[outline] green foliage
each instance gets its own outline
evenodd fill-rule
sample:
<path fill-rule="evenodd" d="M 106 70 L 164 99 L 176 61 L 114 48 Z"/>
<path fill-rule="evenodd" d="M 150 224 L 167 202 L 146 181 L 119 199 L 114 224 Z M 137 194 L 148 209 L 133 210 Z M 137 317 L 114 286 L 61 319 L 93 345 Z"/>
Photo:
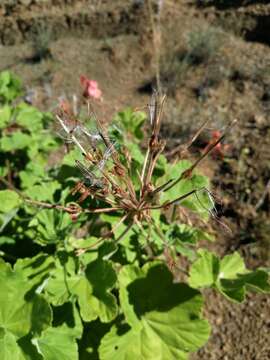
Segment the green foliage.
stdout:
<path fill-rule="evenodd" d="M 218 50 L 220 46 L 221 38 L 221 32 L 219 29 L 212 27 L 207 27 L 209 28 L 195 30 L 189 33 L 187 37 L 188 57 L 188 62 L 191 64 L 199 64 L 203 62 L 207 62 L 216 55 Z"/>
<path fill-rule="evenodd" d="M 210 287 L 214 287 L 229 299 L 238 302 L 242 302 L 245 297 L 246 290 L 252 290 L 262 292 L 270 292 L 270 286 L 268 283 L 268 273 L 260 269 L 253 271 L 247 270 L 243 260 L 237 252 L 226 256 L 221 260 L 212 253 L 205 250 L 200 250 L 198 253 L 200 258 L 194 262 L 191 268 L 189 282 L 191 286 L 195 288 Z"/>
<path fill-rule="evenodd" d="M 159 358 L 170 359 L 187 359 L 187 352 L 194 351 L 204 344 L 209 335 L 210 329 L 207 321 L 201 319 L 202 296 L 198 292 L 194 291 L 185 284 L 173 283 L 173 276 L 164 264 L 160 263 L 150 262 L 142 268 L 130 265 L 123 267 L 118 277 L 120 290 L 120 301 L 128 326 L 123 323 L 114 325 L 111 330 L 102 340 L 100 350 L 101 359 L 133 359 L 137 357 L 144 359 L 155 359 Z M 185 335 L 189 333 L 189 338 Z"/>
<path fill-rule="evenodd" d="M 20 95 L 22 90 L 21 81 L 14 75 L 8 71 L 5 71 L 0 73 L 0 103 L 10 102 Z M 0 119 L 1 119 L 2 116 L 0 112 Z M 3 120 L 0 120 L 0 123 L 1 124 Z"/>
<path fill-rule="evenodd" d="M 202 316 L 203 298 L 200 288 L 213 287 L 228 299 L 239 302 L 243 300 L 247 290 L 269 292 L 268 275 L 264 269 L 248 271 L 237 252 L 220 259 L 214 254 L 200 248 L 201 240 L 214 241 L 213 236 L 198 227 L 183 223 L 177 211 L 179 204 L 187 214 L 191 212 L 205 221 L 213 209 L 213 201 L 208 191 L 209 181 L 206 177 L 195 172 L 189 177 L 183 177 L 174 187 L 152 199 L 152 204 L 163 204 L 191 192 L 193 193 L 176 203 L 169 209 L 158 208 L 151 209 L 151 224 L 141 221 L 128 228 L 127 219 L 123 219 L 120 211 L 98 214 L 86 213 L 89 209 L 105 207 L 102 199 L 87 198 L 84 203 L 79 204 L 75 195 L 70 193 L 81 177 L 74 165 L 75 160 L 84 161 L 80 151 L 73 149 L 65 155 L 61 163 L 48 164 L 48 157 L 58 149 L 58 143 L 49 130 L 51 117 L 24 103 L 13 105 L 6 99 L 0 110 L 0 172 L 0 257 L 0 308 L 0 358 L 6 360 L 49 360 L 166 359 L 188 359 L 189 354 L 196 351 L 206 343 L 210 333 L 210 325 Z M 143 126 L 146 116 L 142 113 L 134 113 L 129 109 L 115 116 L 110 136 L 118 141 L 116 145 L 120 149 L 124 146 L 131 155 L 129 171 L 136 191 L 140 191 L 139 175 L 144 158 L 140 145 L 144 132 Z M 153 184 L 157 187 L 184 174 L 192 164 L 184 159 L 172 165 L 161 155 L 156 165 L 153 175 Z M 186 282 L 179 282 L 173 273 L 177 272 L 180 255 L 191 265 Z M 79 214 L 63 211 L 72 205 L 83 210 Z"/>
<path fill-rule="evenodd" d="M 50 46 L 53 39 L 53 33 L 51 29 L 46 26 L 46 24 L 36 24 L 32 29 L 31 37 L 32 43 L 33 54 L 32 59 L 35 62 L 42 61 L 40 60 L 51 58 L 52 56 L 50 49 Z"/>
<path fill-rule="evenodd" d="M 130 108 L 128 108 L 123 111 L 119 112 L 113 119 L 112 134 L 117 135 L 122 139 L 129 134 L 134 142 L 134 139 L 138 140 L 142 140 L 144 134 L 142 129 L 142 125 L 143 125 L 146 119 L 146 113 L 139 111 L 135 112 Z"/>

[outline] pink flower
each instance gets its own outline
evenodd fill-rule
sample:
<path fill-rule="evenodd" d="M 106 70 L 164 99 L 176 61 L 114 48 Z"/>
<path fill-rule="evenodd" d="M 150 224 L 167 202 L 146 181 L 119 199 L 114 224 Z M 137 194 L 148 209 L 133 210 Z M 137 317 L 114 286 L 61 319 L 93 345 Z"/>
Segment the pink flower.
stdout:
<path fill-rule="evenodd" d="M 98 100 L 101 100 L 102 96 L 102 93 L 100 89 L 99 88 L 97 81 L 89 79 L 82 75 L 81 77 L 80 75 L 80 81 L 81 85 L 83 88 L 83 96 L 87 98 L 91 98 L 91 97 Z"/>

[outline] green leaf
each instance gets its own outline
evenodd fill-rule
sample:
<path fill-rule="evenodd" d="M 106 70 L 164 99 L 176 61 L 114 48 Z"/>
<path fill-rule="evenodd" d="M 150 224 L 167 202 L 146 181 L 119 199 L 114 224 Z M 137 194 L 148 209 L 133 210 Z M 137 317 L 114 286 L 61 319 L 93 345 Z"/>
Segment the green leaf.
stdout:
<path fill-rule="evenodd" d="M 37 132 L 42 130 L 43 126 L 42 120 L 43 116 L 41 112 L 37 109 L 33 107 L 23 103 L 18 106 L 17 111 L 17 115 L 16 120 L 17 124 L 27 129 L 31 132 Z"/>
<path fill-rule="evenodd" d="M 36 162 L 32 161 L 27 164 L 27 165 L 25 170 L 21 171 L 20 171 L 19 175 L 21 182 L 21 186 L 24 188 L 29 188 L 33 186 L 35 184 L 42 181 L 45 178 L 46 174 L 44 167 L 40 164 Z"/>
<path fill-rule="evenodd" d="M 0 100 L 3 100 L 8 102 L 14 99 L 19 95 L 21 94 L 21 83 L 20 81 L 15 75 L 8 71 L 4 71 L 0 73 Z"/>
<path fill-rule="evenodd" d="M 143 164 L 144 158 L 143 152 L 142 154 L 140 147 L 135 143 L 130 141 L 129 141 L 125 143 L 126 147 L 129 151 L 132 157 L 132 161 L 136 161 L 139 164 Z"/>
<path fill-rule="evenodd" d="M 43 131 L 41 132 L 36 132 L 31 134 L 31 137 L 32 141 L 29 145 L 27 149 L 27 154 L 29 158 L 34 158 L 37 163 L 41 159 L 44 164 L 44 166 L 47 166 L 48 155 L 47 153 L 57 148 L 57 143 L 51 134 L 47 132 Z M 46 155 L 45 159 L 44 155 Z"/>
<path fill-rule="evenodd" d="M 29 224 L 29 226 L 36 231 L 34 241 L 42 245 L 57 243 L 61 242 L 66 236 L 69 232 L 72 221 L 67 213 L 60 213 L 59 211 L 51 209 L 43 209 L 37 213 L 37 215 L 33 218 Z"/>
<path fill-rule="evenodd" d="M 0 245 L 7 244 L 15 244 L 15 240 L 11 237 L 7 236 L 0 236 Z"/>
<path fill-rule="evenodd" d="M 213 202 L 208 192 L 203 189 L 209 188 L 209 180 L 206 176 L 194 174 L 189 178 L 183 179 L 177 184 L 169 190 L 165 192 L 161 193 L 160 201 L 163 202 L 172 200 L 189 193 L 193 190 L 198 190 L 196 194 L 192 194 L 180 202 L 180 205 L 188 208 L 198 213 L 204 218 L 209 218 L 209 212 L 213 207 Z M 161 185 L 162 184 L 171 179 L 176 179 L 186 170 L 190 168 L 191 164 L 188 160 L 182 160 L 175 164 L 171 164 L 167 166 L 166 175 L 159 181 Z"/>
<path fill-rule="evenodd" d="M 25 295 L 30 291 L 31 285 L 20 271 L 13 271 L 9 265 L 1 261 L 0 264 L 0 286 L 1 290 L 0 295 L 0 328 L 3 328 L 17 338 L 27 335 L 30 330 L 36 331 L 40 331 L 48 326 L 51 320 L 49 306 L 42 298 L 34 294 L 27 296 Z M 41 317 L 39 313 L 41 309 L 43 313 Z"/>
<path fill-rule="evenodd" d="M 11 107 L 7 105 L 6 105 L 1 108 L 0 109 L 0 129 L 3 129 L 8 124 L 11 117 Z"/>
<path fill-rule="evenodd" d="M 251 289 L 250 290 L 259 292 L 266 293 L 270 292 L 269 275 L 265 270 L 261 269 L 257 269 L 251 273 L 242 275 L 239 276 L 242 281 L 246 283 L 247 289 Z"/>
<path fill-rule="evenodd" d="M 132 108 L 128 108 L 123 111 L 119 112 L 114 118 L 113 120 L 117 125 L 118 130 L 122 133 L 121 136 L 126 136 L 126 132 L 131 133 L 135 138 L 136 139 L 140 140 L 144 137 L 143 136 L 142 126 L 147 117 L 145 113 L 139 111 L 133 112 Z"/>
<path fill-rule="evenodd" d="M 200 258 L 194 262 L 190 270 L 189 282 L 192 287 L 197 288 L 211 286 L 215 288 L 231 301 L 242 302 L 245 298 L 246 290 L 250 290 L 262 292 L 270 292 L 270 287 L 268 281 L 269 275 L 263 270 L 249 271 L 245 266 L 244 261 L 237 252 L 226 256 L 221 260 L 217 258 L 214 254 L 205 250 L 199 251 Z"/>
<path fill-rule="evenodd" d="M 155 180 L 159 178 L 165 174 L 168 164 L 167 160 L 165 156 L 161 154 L 157 161 L 153 174 L 153 179 Z"/>
<path fill-rule="evenodd" d="M 20 338 L 17 342 L 20 347 L 22 351 L 22 358 L 19 359 L 22 360 L 20 359 L 26 360 L 43 360 L 43 357 L 39 353 L 37 349 L 33 344 L 32 342 L 32 338 L 33 334 L 29 333 L 28 335 L 23 337 L 24 338 Z"/>
<path fill-rule="evenodd" d="M 129 265 L 124 267 L 119 274 L 120 300 L 128 325 L 113 326 L 111 330 L 102 340 L 99 352 L 102 360 L 117 360 L 138 358 L 143 360 L 166 359 L 187 359 L 188 352 L 195 351 L 207 341 L 210 331 L 207 321 L 201 319 L 202 298 L 200 293 L 184 284 L 173 283 L 173 276 L 164 264 L 155 262 L 145 265 L 142 269 Z"/>
<path fill-rule="evenodd" d="M 83 281 L 84 277 L 76 274 L 74 268 L 75 264 L 72 258 L 68 258 L 68 263 L 62 264 L 58 261 L 56 261 L 56 268 L 50 272 L 50 277 L 45 287 L 46 293 L 46 297 L 49 301 L 49 302 L 55 306 L 60 306 L 69 301 L 74 293 L 76 288 L 81 281 Z"/>
<path fill-rule="evenodd" d="M 102 337 L 110 330 L 111 326 L 111 324 L 106 323 L 102 323 L 99 319 L 94 321 L 86 324 L 85 323 L 83 336 L 80 342 L 79 341 L 80 360 L 95 360 L 100 359 L 100 358 L 98 354 L 98 348 Z"/>
<path fill-rule="evenodd" d="M 54 307 L 53 311 L 54 317 L 53 315 L 54 319 L 53 325 L 56 327 L 63 326 L 61 325 L 66 325 L 70 330 L 70 334 L 71 334 L 78 339 L 80 339 L 82 335 L 83 331 L 83 327 L 80 315 L 78 310 L 74 301 L 73 302 L 69 302 L 65 303 L 61 306 Z"/>
<path fill-rule="evenodd" d="M 76 338 L 70 329 L 67 325 L 63 325 L 58 327 L 51 327 L 44 331 L 41 337 L 32 340 L 33 343 L 37 348 L 39 352 L 43 357 L 44 360 L 74 360 L 78 359 L 78 347 L 76 342 Z"/>
<path fill-rule="evenodd" d="M 34 185 L 29 188 L 24 193 L 33 199 L 41 201 L 48 201 L 52 203 L 54 202 L 54 194 L 57 190 L 61 189 L 61 184 L 60 184 L 56 181 L 49 181 L 47 182 L 43 180 L 43 182 L 39 185 Z"/>
<path fill-rule="evenodd" d="M 179 243 L 179 242 L 184 243 L 195 244 L 199 241 L 203 240 L 207 240 L 212 241 L 213 239 L 210 235 L 199 229 L 193 226 L 190 226 L 186 224 L 172 224 L 174 223 L 170 224 L 167 231 L 166 232 L 166 236 L 169 240 L 170 244 L 175 245 Z"/>
<path fill-rule="evenodd" d="M 8 174 L 8 170 L 6 166 L 0 166 L 0 176 L 2 177 L 4 177 Z"/>
<path fill-rule="evenodd" d="M 81 315 L 84 321 L 90 321 L 94 320 L 98 317 L 104 322 L 108 322 L 114 319 L 117 314 L 117 305 L 116 298 L 112 295 L 110 291 L 113 287 L 116 281 L 116 276 L 111 263 L 100 258 L 88 264 L 84 273 L 78 274 L 72 267 L 73 260 L 69 258 L 69 262 L 62 266 L 58 264 L 57 269 L 51 272 L 51 276 L 46 287 L 47 295 L 51 303 L 58 306 L 63 304 L 66 302 L 73 296 L 77 297 L 80 308 Z"/>
<path fill-rule="evenodd" d="M 32 139 L 30 135 L 25 134 L 20 131 L 17 131 L 12 133 L 12 134 L 8 136 L 4 136 L 0 141 L 0 149 L 3 151 L 8 152 L 16 150 L 18 150 L 26 148 L 31 145 Z"/>
<path fill-rule="evenodd" d="M 219 278 L 231 279 L 235 279 L 236 278 L 238 274 L 242 274 L 247 273 L 247 269 L 246 269 L 244 261 L 241 257 L 239 253 L 235 252 L 233 254 L 225 256 L 220 262 Z"/>
<path fill-rule="evenodd" d="M 0 212 L 4 213 L 8 213 L 12 211 L 14 209 L 19 207 L 22 201 L 21 200 L 21 199 L 17 193 L 11 190 L 1 190 L 0 193 Z"/>
<path fill-rule="evenodd" d="M 46 282 L 50 275 L 50 273 L 55 267 L 55 262 L 54 257 L 39 253 L 36 257 L 28 258 L 18 259 L 14 266 L 14 270 L 22 274 L 24 278 L 28 281 L 29 287 L 33 288 L 34 286 L 36 292 L 40 293 L 43 288 L 43 282 Z M 36 288 L 41 285 L 40 289 Z"/>
<path fill-rule="evenodd" d="M 189 282 L 190 286 L 195 288 L 212 286 L 216 282 L 219 272 L 220 267 L 219 260 L 215 255 L 205 250 L 201 250 L 198 252 L 200 256 L 198 260 L 194 262 L 191 268 L 190 273 Z"/>
<path fill-rule="evenodd" d="M 0 212 L 0 233 L 3 232 L 3 231 L 5 228 L 11 221 L 16 215 L 18 211 L 18 208 L 16 208 L 6 213 L 4 213 L 4 214 Z"/>
<path fill-rule="evenodd" d="M 89 303 L 80 304 L 81 308 L 81 314 L 85 321 L 89 321 L 94 320 L 98 315 L 102 322 L 109 322 L 115 318 L 117 314 L 117 302 L 115 296 L 111 294 L 110 290 L 113 288 L 117 280 L 116 275 L 111 262 L 102 260 L 99 258 L 88 265 L 85 272 L 86 277 L 87 281 L 91 284 L 93 290 L 92 291 L 93 296 Z M 80 297 L 79 300 L 80 303 Z"/>
<path fill-rule="evenodd" d="M 62 161 L 62 162 L 63 165 L 67 165 L 71 167 L 75 167 L 75 160 L 78 160 L 83 161 L 84 159 L 82 154 L 80 150 L 76 147 L 77 148 L 72 149 L 69 153 L 65 155 Z"/>
<path fill-rule="evenodd" d="M 4 329 L 0 328 L 0 359 L 3 360 L 23 360 L 25 359 L 19 346 L 16 341 L 16 337 L 12 334 L 10 332 L 6 332 Z"/>
<path fill-rule="evenodd" d="M 32 323 L 31 326 L 31 332 L 39 335 L 46 329 L 51 325 L 52 319 L 52 311 L 50 306 L 46 300 L 40 295 L 35 295 L 33 298 L 33 304 L 31 318 Z"/>

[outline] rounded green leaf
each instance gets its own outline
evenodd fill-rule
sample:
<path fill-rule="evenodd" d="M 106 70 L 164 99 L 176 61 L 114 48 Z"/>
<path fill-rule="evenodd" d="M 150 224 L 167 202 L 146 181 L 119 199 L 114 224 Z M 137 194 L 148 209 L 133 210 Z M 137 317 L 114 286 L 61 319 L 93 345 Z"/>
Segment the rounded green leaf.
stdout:
<path fill-rule="evenodd" d="M 184 284 L 174 283 L 172 275 L 165 265 L 157 262 L 148 264 L 141 269 L 135 266 L 125 266 L 119 276 L 121 306 L 128 323 L 124 326 L 115 326 L 102 340 L 100 348 L 100 356 L 102 360 L 139 359 L 143 360 L 166 359 L 186 359 L 189 352 L 195 351 L 207 341 L 210 331 L 210 327 L 206 320 L 201 319 L 202 297 L 199 292 Z"/>
<path fill-rule="evenodd" d="M 0 143 L 0 149 L 3 151 L 8 152 L 16 150 L 18 150 L 26 148 L 30 146 L 32 142 L 32 138 L 28 135 L 21 132 L 21 131 L 17 131 L 8 136 L 4 136 L 1 140 Z"/>
<path fill-rule="evenodd" d="M 0 101 L 2 100 L 6 101 L 10 101 L 16 98 L 21 92 L 21 81 L 15 75 L 8 71 L 4 71 L 0 73 Z"/>
<path fill-rule="evenodd" d="M 7 332 L 0 328 L 0 359 L 3 360 L 25 360 L 25 357 L 24 357 L 20 347 L 19 346 L 16 341 L 16 337 L 9 332 Z"/>
<path fill-rule="evenodd" d="M 7 213 L 16 208 L 20 206 L 21 202 L 21 199 L 19 195 L 15 192 L 11 190 L 4 190 L 0 191 L 0 212 L 5 213 Z"/>
<path fill-rule="evenodd" d="M 20 273 L 16 273 L 11 269 L 10 265 L 0 261 L 0 290 L 1 288 L 0 297 L 0 327 L 11 333 L 16 337 L 19 338 L 25 335 L 30 331 L 32 323 L 31 319 L 32 313 L 32 303 L 25 300 L 25 295 L 29 288 L 29 284 Z"/>
<path fill-rule="evenodd" d="M 212 253 L 205 250 L 200 250 L 199 252 L 200 258 L 194 262 L 190 270 L 189 282 L 192 287 L 197 288 L 208 286 L 211 286 L 215 288 L 231 301 L 242 302 L 245 298 L 246 289 L 262 292 L 270 292 L 270 286 L 268 282 L 268 273 L 262 270 L 250 271 L 246 268 L 243 260 L 237 252 L 226 256 L 220 260 Z"/>
<path fill-rule="evenodd" d="M 39 352 L 43 357 L 44 360 L 74 360 L 78 359 L 78 347 L 76 342 L 76 338 L 68 326 L 64 325 L 57 327 L 51 327 L 44 331 L 41 337 L 33 339 L 32 342 L 37 348 Z"/>
<path fill-rule="evenodd" d="M 219 273 L 219 260 L 214 254 L 209 252 L 205 250 L 201 250 L 198 252 L 200 256 L 193 264 L 190 270 L 189 282 L 190 286 L 194 288 L 207 287 L 214 285 L 216 280 Z"/>
<path fill-rule="evenodd" d="M 246 269 L 244 261 L 240 255 L 239 253 L 235 252 L 232 254 L 228 255 L 221 259 L 220 264 L 220 269 L 219 278 L 232 279 L 238 278 L 237 277 L 237 275 L 247 273 L 247 269 Z"/>
<path fill-rule="evenodd" d="M 51 276 L 46 287 L 47 296 L 50 302 L 57 306 L 62 305 L 75 295 L 77 297 L 80 308 L 81 315 L 84 321 L 90 321 L 94 320 L 98 317 L 104 322 L 110 322 L 117 316 L 117 302 L 115 296 L 111 294 L 110 290 L 112 289 L 116 281 L 116 275 L 111 263 L 109 261 L 105 261 L 100 258 L 91 262 L 86 268 L 85 273 L 76 274 L 75 269 L 69 269 L 67 265 L 62 266 L 58 264 L 57 269 L 51 272 Z"/>
<path fill-rule="evenodd" d="M 42 130 L 43 126 L 42 120 L 43 116 L 41 112 L 37 109 L 33 107 L 26 104 L 21 104 L 18 108 L 18 113 L 16 119 L 17 124 L 33 132 Z"/>
<path fill-rule="evenodd" d="M 49 304 L 39 295 L 32 291 L 32 285 L 22 271 L 18 270 L 13 271 L 9 264 L 0 261 L 0 329 L 4 330 L 6 334 L 8 333 L 12 335 L 17 339 L 27 335 L 30 331 L 33 333 L 39 334 L 51 324 L 51 310 Z M 11 339 L 10 335 L 8 338 Z"/>

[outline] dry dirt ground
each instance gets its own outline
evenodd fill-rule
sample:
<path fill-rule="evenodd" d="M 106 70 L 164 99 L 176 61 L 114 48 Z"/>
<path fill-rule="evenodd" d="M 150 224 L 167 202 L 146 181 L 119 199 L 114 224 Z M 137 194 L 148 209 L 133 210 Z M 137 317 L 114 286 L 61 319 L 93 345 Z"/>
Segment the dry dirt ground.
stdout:
<path fill-rule="evenodd" d="M 211 176 L 215 189 L 222 201 L 217 207 L 222 221 L 229 227 L 230 231 L 214 221 L 212 225 L 218 239 L 214 246 L 222 256 L 237 249 L 243 254 L 249 267 L 269 266 L 270 232 L 270 121 L 269 117 L 270 101 L 270 6 L 267 1 L 221 1 L 164 0 L 160 22 L 162 38 L 154 43 L 147 0 L 94 0 L 45 0 L 41 1 L 25 0 L 18 1 L 2 0 L 0 7 L 0 70 L 9 69 L 20 76 L 33 96 L 34 103 L 43 109 L 52 110 L 62 96 L 70 97 L 79 90 L 79 76 L 83 74 L 98 81 L 103 93 L 103 100 L 96 106 L 99 117 L 108 122 L 115 112 L 127 106 L 137 107 L 146 105 L 154 76 L 156 56 L 160 53 L 160 65 L 161 81 L 168 95 L 163 131 L 170 145 L 167 151 L 186 140 L 203 121 L 210 120 L 206 130 L 191 150 L 192 156 L 196 156 L 210 139 L 212 130 L 224 128 L 228 122 L 236 118 L 238 122 L 225 141 L 229 146 L 223 148 L 223 154 L 212 157 L 201 167 L 204 172 Z M 250 295 L 242 306 L 229 303 L 214 293 L 210 291 L 205 293 L 205 312 L 213 327 L 212 335 L 207 345 L 191 358 L 195 360 L 243 360 L 270 360 L 270 298 L 263 295 Z M 190 34 L 208 33 L 206 44 L 213 44 L 203 55 L 191 51 L 195 46 Z M 36 48 L 31 45 L 36 37 L 40 42 L 42 34 L 48 37 L 49 56 L 40 60 L 35 57 Z M 36 33 L 40 27 L 43 32 Z M 154 11 L 153 18 L 158 18 Z"/>

